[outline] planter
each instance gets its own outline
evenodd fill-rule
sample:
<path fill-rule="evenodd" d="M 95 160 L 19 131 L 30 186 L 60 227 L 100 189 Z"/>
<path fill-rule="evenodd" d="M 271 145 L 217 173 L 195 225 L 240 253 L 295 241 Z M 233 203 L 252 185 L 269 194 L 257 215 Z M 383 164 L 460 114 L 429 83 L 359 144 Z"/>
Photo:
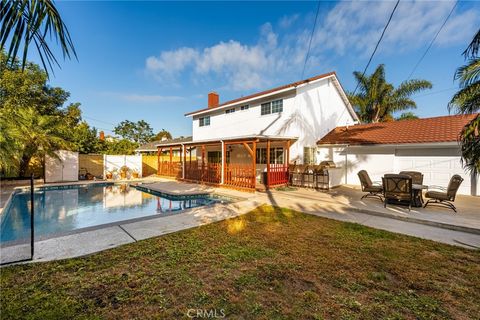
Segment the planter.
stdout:
<path fill-rule="evenodd" d="M 125 172 L 120 172 L 120 178 L 122 179 L 126 179 L 127 173 Z"/>
<path fill-rule="evenodd" d="M 113 173 L 109 172 L 106 173 L 106 178 L 107 180 L 111 180 L 113 177 Z"/>
<path fill-rule="evenodd" d="M 132 175 L 133 178 L 135 179 L 139 178 L 139 173 L 135 172 L 133 172 Z"/>

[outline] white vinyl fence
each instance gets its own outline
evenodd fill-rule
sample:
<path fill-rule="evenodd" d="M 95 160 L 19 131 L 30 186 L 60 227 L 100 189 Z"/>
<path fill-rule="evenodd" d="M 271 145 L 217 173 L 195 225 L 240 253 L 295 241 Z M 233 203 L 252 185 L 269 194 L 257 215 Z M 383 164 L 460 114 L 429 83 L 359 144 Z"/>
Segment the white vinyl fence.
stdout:
<path fill-rule="evenodd" d="M 130 179 L 134 171 L 139 173 L 139 177 L 142 177 L 142 155 L 104 155 L 104 167 L 103 174 L 105 178 L 107 172 L 113 172 L 113 179 L 120 179 L 120 171 L 123 166 L 125 166 L 128 168 L 127 173 L 127 178 Z"/>
<path fill-rule="evenodd" d="M 45 156 L 45 182 L 49 183 L 52 182 L 78 181 L 78 173 L 79 169 L 78 166 L 79 158 L 78 152 L 69 151 L 65 150 L 56 150 L 57 157 Z"/>

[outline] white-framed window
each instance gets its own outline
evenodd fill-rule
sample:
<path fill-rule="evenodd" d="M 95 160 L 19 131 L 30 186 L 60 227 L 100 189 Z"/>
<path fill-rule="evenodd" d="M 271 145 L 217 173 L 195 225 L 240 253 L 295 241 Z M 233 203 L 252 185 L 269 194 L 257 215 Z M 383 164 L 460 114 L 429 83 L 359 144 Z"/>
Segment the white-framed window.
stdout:
<path fill-rule="evenodd" d="M 283 112 L 283 100 L 282 99 L 278 100 L 272 101 L 272 113 L 279 113 Z"/>
<path fill-rule="evenodd" d="M 209 126 L 210 124 L 210 116 L 206 116 L 199 118 L 199 126 L 201 127 L 205 126 Z"/>
<path fill-rule="evenodd" d="M 244 105 L 239 108 L 241 109 L 239 110 L 244 111 L 249 109 L 249 105 Z"/>
<path fill-rule="evenodd" d="M 227 114 L 234 113 L 236 111 L 235 108 L 230 108 L 232 109 L 226 109 L 225 112 Z"/>
<path fill-rule="evenodd" d="M 280 147 L 278 148 L 270 148 L 270 164 L 284 164 L 284 148 Z M 266 148 L 257 148 L 256 151 L 256 163 L 259 164 L 266 164 L 267 162 L 267 152 Z"/>
<path fill-rule="evenodd" d="M 279 113 L 283 112 L 283 99 L 278 99 L 280 100 L 276 100 L 269 102 L 261 104 L 261 115 L 265 115 L 275 113 Z"/>
<path fill-rule="evenodd" d="M 315 160 L 316 152 L 316 147 L 304 147 L 304 151 L 303 164 L 308 165 L 317 163 L 316 162 L 316 158 Z"/>

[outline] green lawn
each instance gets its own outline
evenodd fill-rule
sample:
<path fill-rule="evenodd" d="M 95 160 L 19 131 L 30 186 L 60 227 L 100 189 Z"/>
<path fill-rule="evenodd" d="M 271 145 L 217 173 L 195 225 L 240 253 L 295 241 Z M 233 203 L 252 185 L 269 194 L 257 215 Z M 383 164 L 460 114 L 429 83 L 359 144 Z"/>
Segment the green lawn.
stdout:
<path fill-rule="evenodd" d="M 185 318 L 189 308 L 223 311 L 228 318 L 293 319 L 377 319 L 381 318 L 398 319 L 478 318 L 480 314 L 480 252 L 468 250 L 377 230 L 350 223 L 343 223 L 287 210 L 263 207 L 241 217 L 127 245 L 90 256 L 62 261 L 16 266 L 1 269 L 1 296 L 0 307 L 2 319 L 15 318 L 49 319 L 54 318 Z"/>

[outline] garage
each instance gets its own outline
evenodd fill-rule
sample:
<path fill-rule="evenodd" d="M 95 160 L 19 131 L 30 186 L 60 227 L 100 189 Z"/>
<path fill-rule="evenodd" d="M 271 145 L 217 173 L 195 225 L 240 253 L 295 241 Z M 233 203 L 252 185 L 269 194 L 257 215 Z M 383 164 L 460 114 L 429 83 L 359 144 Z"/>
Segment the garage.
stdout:
<path fill-rule="evenodd" d="M 460 147 L 457 138 L 462 129 L 475 115 L 456 115 L 430 118 L 358 125 L 346 127 L 337 127 L 317 142 L 317 163 L 327 160 L 333 160 L 340 168 L 336 178 L 337 184 L 361 185 L 356 173 L 361 170 L 366 170 L 374 181 L 380 181 L 383 175 L 389 173 L 398 173 L 402 171 L 418 171 L 424 175 L 423 183 L 431 188 L 435 186 L 447 187 L 452 176 L 458 174 L 464 179 L 458 191 L 459 194 L 470 195 L 478 195 L 479 185 L 479 178 L 472 175 L 462 167 Z"/>

